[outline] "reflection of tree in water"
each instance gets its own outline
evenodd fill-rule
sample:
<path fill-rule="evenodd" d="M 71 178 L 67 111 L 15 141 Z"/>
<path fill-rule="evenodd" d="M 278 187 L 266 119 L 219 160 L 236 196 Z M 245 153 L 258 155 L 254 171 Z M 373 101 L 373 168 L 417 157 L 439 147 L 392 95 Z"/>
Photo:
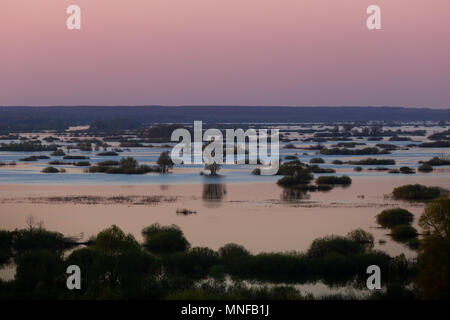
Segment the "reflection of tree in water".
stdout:
<path fill-rule="evenodd" d="M 163 191 L 167 191 L 169 189 L 169 185 L 162 184 L 160 185 L 159 186 L 160 190 Z"/>
<path fill-rule="evenodd" d="M 221 202 L 226 194 L 226 186 L 223 184 L 204 184 L 203 187 L 203 195 L 202 197 L 204 201 L 211 202 Z"/>
<path fill-rule="evenodd" d="M 283 188 L 283 191 L 280 197 L 282 201 L 291 202 L 297 202 L 304 199 L 308 199 L 311 197 L 307 194 L 307 190 L 301 188 L 297 188 L 293 187 L 295 188 Z"/>

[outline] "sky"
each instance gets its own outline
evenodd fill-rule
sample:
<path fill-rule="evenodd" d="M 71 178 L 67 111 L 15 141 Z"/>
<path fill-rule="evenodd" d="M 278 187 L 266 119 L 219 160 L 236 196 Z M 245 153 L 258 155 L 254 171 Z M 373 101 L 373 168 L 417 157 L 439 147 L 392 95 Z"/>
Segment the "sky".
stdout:
<path fill-rule="evenodd" d="M 273 105 L 296 106 L 398 106 L 450 108 L 450 1 L 446 0 L 150 0 L 0 0 L 0 105 Z M 81 7 L 81 30 L 68 30 L 66 26 L 66 8 L 73 3 Z M 374 4 L 380 6 L 382 29 L 369 31 L 366 26 L 367 7 Z"/>

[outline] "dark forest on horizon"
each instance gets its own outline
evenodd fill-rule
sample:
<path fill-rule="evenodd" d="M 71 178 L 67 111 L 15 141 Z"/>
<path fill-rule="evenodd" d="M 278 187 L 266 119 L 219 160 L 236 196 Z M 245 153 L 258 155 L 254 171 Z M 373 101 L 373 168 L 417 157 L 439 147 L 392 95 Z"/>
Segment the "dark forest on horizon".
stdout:
<path fill-rule="evenodd" d="M 0 107 L 0 132 L 13 131 L 64 130 L 71 126 L 84 125 L 89 125 L 98 120 L 107 121 L 115 120 L 121 123 L 122 129 L 134 129 L 150 123 L 190 123 L 196 120 L 200 120 L 211 123 L 243 123 L 247 122 L 262 123 L 290 123 L 313 122 L 355 122 L 378 121 L 382 122 L 397 121 L 401 122 L 410 121 L 450 121 L 450 109 L 407 108 L 399 107 L 279 107 L 239 106 L 101 106 L 78 106 L 26 107 L 17 106 L 13 107 Z"/>

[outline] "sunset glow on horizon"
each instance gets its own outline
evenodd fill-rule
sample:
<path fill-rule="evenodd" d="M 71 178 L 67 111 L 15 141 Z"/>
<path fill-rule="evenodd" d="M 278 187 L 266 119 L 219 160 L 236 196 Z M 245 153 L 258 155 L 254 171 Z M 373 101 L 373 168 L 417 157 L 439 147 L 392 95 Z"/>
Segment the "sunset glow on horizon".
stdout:
<path fill-rule="evenodd" d="M 450 109 L 450 2 L 446 0 L 161 0 L 144 1 L 136 0 L 119 1 L 94 0 L 3 0 L 0 11 L 0 105 L 241 105 L 330 106 L 352 105 L 428 107 Z M 369 31 L 366 27 L 367 7 L 373 4 L 380 5 L 382 12 L 382 30 Z M 66 8 L 73 3 L 82 9 L 82 30 L 66 29 Z"/>

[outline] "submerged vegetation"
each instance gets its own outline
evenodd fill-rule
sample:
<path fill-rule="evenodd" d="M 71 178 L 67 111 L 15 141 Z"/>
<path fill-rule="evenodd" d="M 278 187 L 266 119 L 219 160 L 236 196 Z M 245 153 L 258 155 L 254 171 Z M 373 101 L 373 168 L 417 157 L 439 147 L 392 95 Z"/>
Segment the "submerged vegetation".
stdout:
<path fill-rule="evenodd" d="M 35 152 L 52 151 L 56 151 L 58 147 L 58 146 L 53 144 L 51 145 L 45 145 L 43 144 L 39 141 L 24 141 L 18 143 L 12 142 L 8 144 L 4 143 L 0 144 L 0 151 L 21 152 Z"/>
<path fill-rule="evenodd" d="M 393 209 L 388 209 L 383 211 L 379 214 L 377 216 L 377 223 L 386 228 L 394 227 L 395 226 L 399 224 L 408 224 L 412 222 L 414 217 L 412 213 L 411 213 L 407 210 L 400 208 L 395 208 Z"/>
<path fill-rule="evenodd" d="M 428 187 L 423 185 L 417 184 L 413 184 L 415 185 L 410 184 L 395 188 L 393 191 L 394 198 L 404 200 L 414 200 L 421 201 L 434 199 L 444 194 L 444 190 L 438 187 Z"/>
<path fill-rule="evenodd" d="M 348 176 L 344 176 L 346 175 L 338 177 L 339 176 L 321 176 L 316 179 L 316 183 L 319 185 L 323 184 L 334 185 L 350 185 L 352 182 L 351 178 Z"/>
<path fill-rule="evenodd" d="M 282 178 L 277 181 L 277 184 L 281 186 L 294 186 L 299 185 L 306 184 L 310 183 L 313 179 L 313 176 L 311 172 L 306 169 L 299 169 L 292 175 L 288 175 Z"/>
<path fill-rule="evenodd" d="M 25 158 L 21 158 L 20 161 L 29 162 L 36 161 L 44 159 L 49 159 L 50 157 L 43 155 L 39 155 L 41 156 L 30 156 Z"/>
<path fill-rule="evenodd" d="M 384 293 L 378 292 L 367 297 L 371 299 L 406 299 L 416 298 L 433 299 L 450 297 L 449 243 L 450 229 L 450 198 L 440 198 L 429 203 L 419 222 L 425 233 L 423 240 L 419 240 L 419 254 L 417 263 L 402 256 L 393 257 L 374 249 L 374 237 L 362 229 L 353 230 L 345 236 L 330 235 L 314 240 L 306 252 L 274 253 L 253 254 L 240 245 L 232 243 L 225 245 L 216 251 L 206 247 L 192 247 L 179 227 L 154 224 L 142 230 L 144 241 L 140 243 L 130 234 L 126 234 L 115 225 L 100 232 L 90 240 L 82 243 L 76 238 L 68 238 L 59 233 L 45 230 L 42 225 L 30 220 L 26 229 L 10 231 L 0 230 L 0 264 L 13 263 L 17 266 L 15 278 L 10 281 L 0 281 L 0 298 L 17 298 L 84 299 L 88 298 L 131 299 L 272 299 L 276 297 L 286 299 L 313 299 L 322 297 L 307 296 L 290 285 L 300 283 L 311 283 L 319 280 L 329 285 L 343 285 L 351 281 L 357 286 L 365 284 L 367 265 L 377 265 L 382 269 Z M 385 210 L 379 217 L 388 218 L 390 226 L 394 225 L 391 235 L 401 241 L 417 237 L 417 231 L 408 224 L 411 220 L 410 213 L 402 209 Z M 66 266 L 77 264 L 83 271 L 81 290 L 70 291 L 65 288 Z M 245 284 L 245 280 L 255 280 L 263 282 L 261 286 L 251 287 Z M 68 254 L 64 252 L 80 245 L 84 245 Z M 411 290 L 407 286 L 412 280 L 415 287 Z M 227 276 L 232 282 L 225 286 Z M 264 283 L 276 284 L 268 287 Z"/>
<path fill-rule="evenodd" d="M 276 285 L 270 289 L 264 286 L 255 288 L 245 285 L 242 280 L 257 280 L 272 283 L 306 283 L 321 280 L 328 284 L 344 284 L 350 281 L 365 282 L 367 265 L 376 264 L 383 270 L 383 281 L 386 285 L 401 284 L 399 278 L 411 280 L 414 274 L 413 264 L 399 257 L 394 259 L 382 252 L 373 249 L 374 236 L 360 229 L 350 232 L 346 237 L 332 236 L 316 239 L 306 253 L 262 253 L 254 255 L 240 245 L 229 243 L 217 251 L 204 247 L 191 247 L 181 230 L 176 226 L 164 226 L 154 224 L 141 230 L 145 241 L 141 244 L 130 234 L 126 234 L 115 225 L 100 232 L 80 248 L 73 250 L 68 256 L 63 252 L 81 244 L 72 238 L 66 238 L 61 234 L 44 230 L 42 226 L 12 231 L 0 231 L 0 257 L 3 264 L 10 261 L 18 265 L 14 281 L 0 281 L 0 297 L 5 298 L 27 297 L 32 298 L 73 299 L 81 298 L 158 299 L 219 298 L 236 299 L 271 299 L 275 297 L 286 299 L 304 299 L 304 295 L 292 286 Z M 72 264 L 78 265 L 83 271 L 81 290 L 68 291 L 65 286 L 65 269 Z M 231 277 L 234 282 L 225 289 L 225 276 Z M 407 266 L 403 274 L 399 274 L 399 265 Z"/>
<path fill-rule="evenodd" d="M 42 225 L 12 231 L 0 230 L 0 265 L 13 265 L 17 267 L 14 281 L 0 281 L 0 297 L 4 298 L 121 299 L 212 299 L 307 299 L 320 298 L 304 294 L 291 285 L 320 281 L 328 285 L 346 285 L 353 282 L 359 288 L 365 284 L 367 265 L 376 264 L 382 269 L 384 290 L 369 297 L 374 298 L 419 298 L 432 299 L 450 297 L 449 252 L 449 224 L 450 206 L 446 191 L 438 187 L 429 187 L 416 184 L 394 188 L 394 199 L 427 201 L 425 212 L 419 221 L 421 235 L 412 225 L 414 215 L 405 209 L 397 208 L 382 211 L 376 218 L 378 224 L 390 231 L 386 234 L 418 251 L 417 263 L 402 256 L 392 257 L 385 253 L 374 249 L 374 236 L 361 229 L 354 230 L 345 236 L 331 235 L 314 240 L 306 252 L 293 252 L 251 253 L 241 245 L 230 243 L 216 250 L 206 247 L 192 247 L 181 229 L 175 225 L 165 226 L 154 224 L 142 229 L 143 242 L 138 242 L 133 235 L 125 233 L 114 224 L 83 243 L 59 233 L 45 230 Z M 396 165 L 395 160 L 369 158 L 356 160 L 352 157 L 331 160 L 328 155 L 348 156 L 379 155 L 409 148 L 449 146 L 442 135 L 435 136 L 438 141 L 412 145 L 379 143 L 375 147 L 355 148 L 369 143 L 356 141 L 360 139 L 402 141 L 411 140 L 407 135 L 425 136 L 425 131 L 384 130 L 380 124 L 366 125 L 347 124 L 331 128 L 325 123 L 318 129 L 309 128 L 297 130 L 311 136 L 299 138 L 302 142 L 313 141 L 318 144 L 305 147 L 288 143 L 285 148 L 310 150 L 302 155 L 282 155 L 287 162 L 281 163 L 278 173 L 282 177 L 276 182 L 283 187 L 282 200 L 289 201 L 306 198 L 308 191 L 329 191 L 337 185 L 349 186 L 353 180 L 348 176 L 317 176 L 317 174 L 363 170 L 362 166 L 378 166 L 364 170 L 387 171 L 391 173 L 415 173 L 415 168 L 403 166 L 395 170 L 384 166 Z M 117 156 L 122 153 L 134 154 L 134 149 L 114 149 L 105 141 L 117 143 L 123 148 L 171 148 L 171 145 L 148 145 L 157 142 L 169 141 L 173 129 L 184 125 L 154 125 L 146 129 L 139 128 L 125 129 L 117 120 L 110 123 L 95 122 L 89 130 L 89 134 L 100 133 L 97 138 L 89 138 L 86 132 L 60 132 L 62 138 L 51 137 L 40 139 L 50 143 L 61 141 L 62 146 L 43 144 L 37 137 L 4 136 L 5 140 L 14 139 L 22 141 L 0 145 L 0 151 L 37 152 L 49 152 L 50 156 L 80 161 L 70 163 L 59 160 L 48 161 L 48 165 L 69 165 L 90 167 L 83 171 L 92 173 L 123 174 L 167 173 L 174 167 L 169 151 L 162 151 L 155 166 L 146 165 L 132 157 L 114 158 L 91 164 L 87 156 L 70 154 L 72 149 L 89 152 L 95 151 L 96 156 Z M 71 264 L 80 265 L 83 271 L 82 290 L 70 292 L 65 287 L 66 267 Z M 227 193 L 224 185 L 204 183 L 202 201 L 213 203 L 221 201 Z M 450 161 L 444 157 L 435 157 L 420 164 L 418 172 L 432 172 L 434 166 L 450 166 Z M 126 205 L 134 203 L 125 197 L 120 196 L 101 204 L 120 203 Z M 220 165 L 214 163 L 205 167 L 214 177 L 220 169 Z M 351 165 L 357 167 L 323 168 L 316 164 L 331 163 L 335 165 Z M 20 161 L 35 161 L 49 158 L 48 155 L 24 157 Z M 61 202 L 76 199 L 77 203 L 89 203 L 92 199 L 62 197 Z M 65 172 L 64 168 L 46 167 L 41 172 L 50 173 Z M 182 215 L 196 214 L 195 210 L 179 209 L 175 213 Z M 248 285 L 247 280 L 257 280 L 263 283 L 257 286 Z M 257 168 L 252 173 L 260 176 L 261 169 Z M 136 203 L 156 203 L 137 199 Z M 327 141 L 342 141 L 331 146 Z M 287 134 L 287 142 L 296 140 Z M 313 154 L 323 156 L 308 160 Z"/>
<path fill-rule="evenodd" d="M 109 161 L 107 162 L 101 162 L 96 165 L 89 167 L 88 172 L 93 173 L 120 174 L 145 174 L 151 172 L 160 172 L 160 168 L 156 167 L 151 167 L 147 165 L 139 165 L 135 159 L 131 157 L 124 157 L 118 162 L 118 166 L 115 165 L 115 163 Z"/>
<path fill-rule="evenodd" d="M 391 159 L 384 159 L 366 158 L 368 159 L 364 159 L 356 161 L 351 161 L 347 162 L 350 164 L 357 165 L 395 165 L 395 160 Z"/>
<path fill-rule="evenodd" d="M 44 173 L 56 173 L 65 172 L 64 169 L 58 169 L 54 167 L 48 167 L 44 168 L 41 172 Z"/>
<path fill-rule="evenodd" d="M 385 150 L 381 150 L 375 147 L 366 147 L 368 148 L 358 149 L 336 148 L 326 149 L 326 148 L 321 150 L 320 153 L 326 155 L 369 155 L 386 154 L 390 153 L 389 151 Z"/>
<path fill-rule="evenodd" d="M 433 158 L 425 162 L 424 161 L 424 165 L 435 166 L 449 166 L 450 164 L 450 159 L 449 159 L 442 157 L 433 157 Z"/>

